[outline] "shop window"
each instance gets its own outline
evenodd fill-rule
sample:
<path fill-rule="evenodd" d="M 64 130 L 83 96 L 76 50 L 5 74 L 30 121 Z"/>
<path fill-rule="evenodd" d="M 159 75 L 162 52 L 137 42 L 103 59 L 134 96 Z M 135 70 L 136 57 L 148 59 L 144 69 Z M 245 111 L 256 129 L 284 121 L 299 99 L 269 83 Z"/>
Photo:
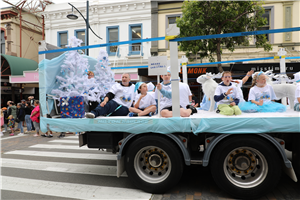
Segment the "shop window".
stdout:
<path fill-rule="evenodd" d="M 115 26 L 111 27 L 107 27 L 107 43 L 114 43 L 119 41 L 119 26 Z M 119 46 L 108 46 L 107 49 L 108 54 L 111 56 L 116 55 L 116 54 L 118 47 Z"/>
<path fill-rule="evenodd" d="M 138 40 L 142 39 L 142 25 L 129 25 L 129 40 L 131 41 Z M 141 54 L 142 48 L 142 43 L 140 42 L 138 43 L 134 43 L 129 45 L 129 55 L 134 55 Z"/>
<path fill-rule="evenodd" d="M 74 34 L 78 39 L 82 40 L 81 46 L 85 46 L 86 44 L 85 39 L 86 39 L 85 35 L 86 35 L 85 29 L 80 29 L 82 30 L 75 30 L 75 34 Z M 84 53 L 85 53 L 85 49 L 81 49 Z"/>
<path fill-rule="evenodd" d="M 66 47 L 68 44 L 68 32 L 66 31 L 62 31 L 64 32 L 58 32 L 58 46 L 62 48 L 66 48 Z"/>
<path fill-rule="evenodd" d="M 1 30 L 1 54 L 5 54 L 5 32 Z"/>

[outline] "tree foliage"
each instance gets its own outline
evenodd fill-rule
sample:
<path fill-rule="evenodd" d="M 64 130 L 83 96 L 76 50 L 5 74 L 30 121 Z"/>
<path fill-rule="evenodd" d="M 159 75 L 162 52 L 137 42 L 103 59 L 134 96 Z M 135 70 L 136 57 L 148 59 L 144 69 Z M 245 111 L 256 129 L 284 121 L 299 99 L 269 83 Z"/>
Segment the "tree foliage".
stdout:
<path fill-rule="evenodd" d="M 180 29 L 180 37 L 186 37 L 204 35 L 209 35 L 230 33 L 239 32 L 254 31 L 259 30 L 259 28 L 267 24 L 267 20 L 261 16 L 265 12 L 261 2 L 255 1 L 204 1 L 184 1 L 182 8 L 182 18 L 176 19 L 177 25 Z M 220 38 L 212 39 L 207 39 L 191 41 L 184 41 L 180 42 L 180 50 L 186 52 L 186 56 L 189 57 L 191 53 L 196 54 L 203 58 L 208 57 L 210 62 L 214 62 L 215 60 L 213 56 L 217 54 L 217 61 L 221 61 L 222 45 L 232 52 L 233 52 L 236 46 L 249 46 L 249 42 L 252 36 L 243 36 L 239 37 Z M 256 48 L 263 47 L 265 51 L 270 51 L 272 48 L 267 40 L 266 35 L 254 35 Z M 220 64 L 218 65 L 219 71 L 223 71 L 223 70 Z"/>

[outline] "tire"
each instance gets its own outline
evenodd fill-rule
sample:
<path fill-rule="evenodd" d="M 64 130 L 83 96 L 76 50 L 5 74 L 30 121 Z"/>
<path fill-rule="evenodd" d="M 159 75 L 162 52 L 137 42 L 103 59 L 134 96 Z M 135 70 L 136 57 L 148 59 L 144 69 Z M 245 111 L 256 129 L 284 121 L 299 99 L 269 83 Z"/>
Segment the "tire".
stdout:
<path fill-rule="evenodd" d="M 147 135 L 139 138 L 131 143 L 126 153 L 126 158 L 125 162 L 126 171 L 129 177 L 136 187 L 150 193 L 163 193 L 170 189 L 178 183 L 182 175 L 183 169 L 183 161 L 182 154 L 179 150 L 177 146 L 171 141 L 163 137 L 159 136 Z"/>
<path fill-rule="evenodd" d="M 293 141 L 292 158 L 292 162 L 293 168 L 296 173 L 298 178 L 300 177 L 300 144 L 299 146 L 300 140 L 300 134 L 296 134 L 294 135 L 293 136 Z"/>
<path fill-rule="evenodd" d="M 277 185 L 280 179 L 281 171 L 281 162 L 278 151 L 267 141 L 257 136 L 243 135 L 245 136 L 236 136 L 226 139 L 217 145 L 210 160 L 211 160 L 211 172 L 214 179 L 218 186 L 226 192 L 235 197 L 241 199 L 257 199 L 270 191 Z"/>

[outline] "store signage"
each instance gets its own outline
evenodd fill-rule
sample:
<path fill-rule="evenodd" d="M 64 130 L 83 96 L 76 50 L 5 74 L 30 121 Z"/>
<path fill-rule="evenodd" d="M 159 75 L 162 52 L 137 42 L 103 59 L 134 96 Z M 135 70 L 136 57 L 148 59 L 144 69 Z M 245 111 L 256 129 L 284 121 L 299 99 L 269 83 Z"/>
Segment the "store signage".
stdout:
<path fill-rule="evenodd" d="M 148 60 L 148 75 L 163 75 L 167 74 L 167 56 L 157 56 L 155 57 L 149 57 Z"/>
<path fill-rule="evenodd" d="M 230 67 L 234 71 L 236 71 L 247 72 L 251 70 L 258 71 L 262 71 L 273 70 L 274 73 L 280 73 L 280 63 L 252 63 L 250 64 L 231 64 Z M 296 72 L 300 71 L 300 63 L 286 63 L 286 72 Z"/>
<path fill-rule="evenodd" d="M 190 74 L 202 74 L 206 73 L 207 68 L 203 68 L 199 67 L 200 68 L 188 68 L 187 73 Z M 181 68 L 180 74 L 182 74 L 182 70 Z"/>
<path fill-rule="evenodd" d="M 8 82 L 13 83 L 38 83 L 39 81 L 39 72 L 35 71 L 24 71 L 22 76 L 10 76 L 10 81 Z"/>

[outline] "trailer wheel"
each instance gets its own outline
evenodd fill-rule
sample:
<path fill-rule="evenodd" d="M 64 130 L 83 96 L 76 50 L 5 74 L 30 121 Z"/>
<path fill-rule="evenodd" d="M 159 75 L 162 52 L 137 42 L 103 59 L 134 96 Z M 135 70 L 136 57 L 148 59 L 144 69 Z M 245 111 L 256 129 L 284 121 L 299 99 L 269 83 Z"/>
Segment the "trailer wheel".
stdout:
<path fill-rule="evenodd" d="M 128 150 L 126 153 L 126 170 L 129 177 L 135 186 L 147 192 L 154 193 L 162 193 L 166 191 L 176 185 L 179 181 L 181 177 L 183 170 L 183 160 L 182 155 L 177 146 L 166 138 L 158 136 L 149 136 L 149 135 L 137 139 L 130 145 Z"/>
<path fill-rule="evenodd" d="M 213 153 L 211 160 L 211 173 L 217 185 L 225 191 L 234 196 L 241 199 L 257 199 L 274 188 L 280 180 L 281 170 L 281 164 L 279 156 L 276 149 L 262 138 L 250 136 L 237 137 L 229 138 L 225 140 L 217 146 Z"/>
<path fill-rule="evenodd" d="M 292 162 L 293 168 L 296 173 L 299 179 L 300 175 L 300 145 L 299 147 L 300 139 L 300 134 L 295 134 L 293 138 L 293 142 L 292 157 Z"/>

